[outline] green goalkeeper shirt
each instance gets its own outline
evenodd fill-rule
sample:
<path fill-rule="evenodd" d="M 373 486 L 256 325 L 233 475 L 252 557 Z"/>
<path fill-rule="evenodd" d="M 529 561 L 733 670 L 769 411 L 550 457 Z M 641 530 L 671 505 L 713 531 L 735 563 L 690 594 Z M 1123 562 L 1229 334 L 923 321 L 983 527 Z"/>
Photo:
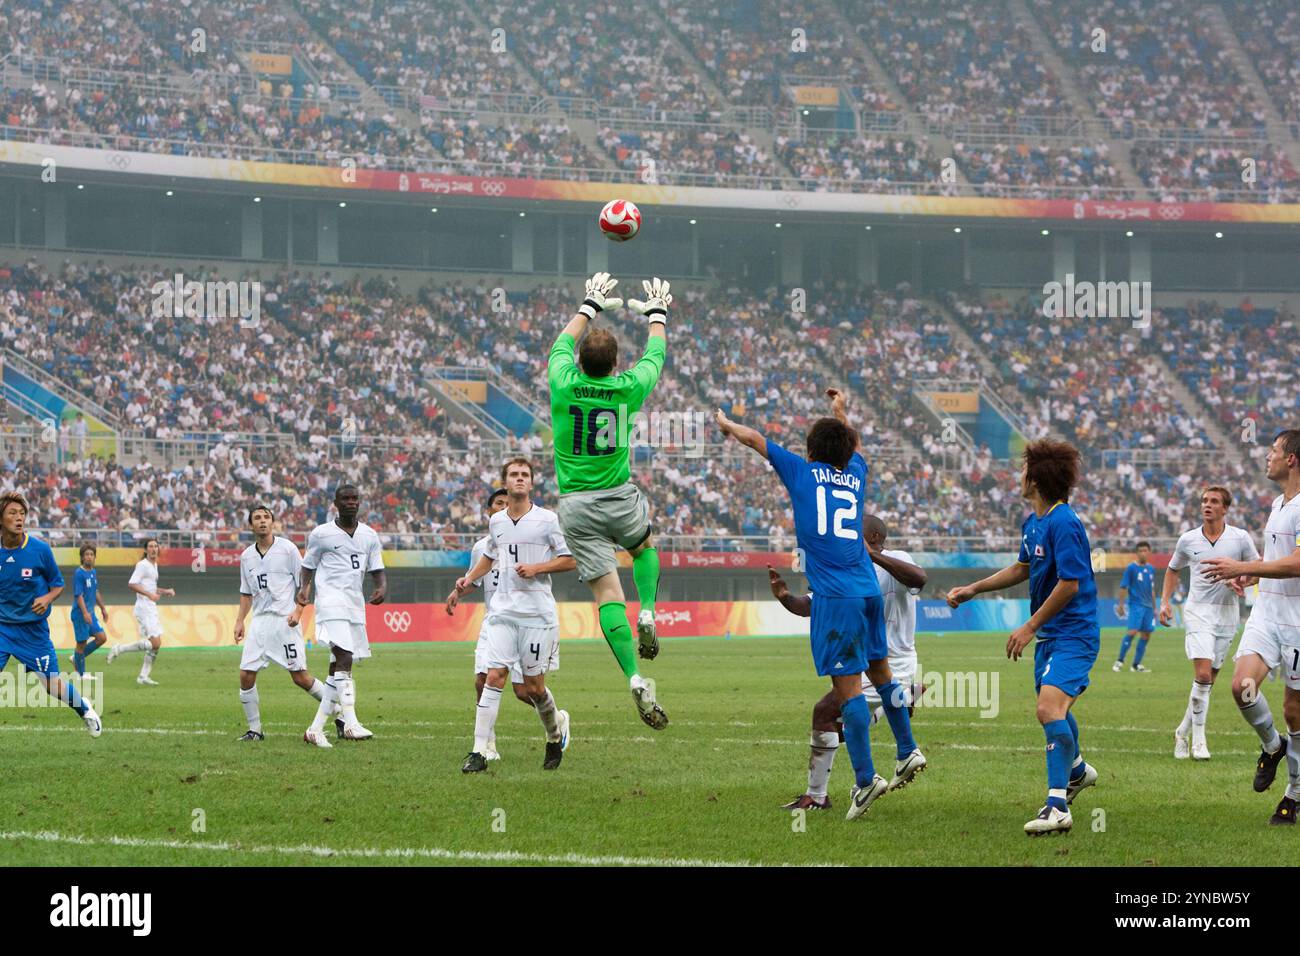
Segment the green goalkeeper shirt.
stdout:
<path fill-rule="evenodd" d="M 658 381 L 666 355 L 666 339 L 657 336 L 649 338 L 643 356 L 633 367 L 615 376 L 592 378 L 582 373 L 575 360 L 575 339 L 567 333 L 560 333 L 549 354 L 548 369 L 556 474 L 559 494 L 618 487 L 630 479 L 630 451 L 628 436 L 632 434 L 634 418 Z"/>

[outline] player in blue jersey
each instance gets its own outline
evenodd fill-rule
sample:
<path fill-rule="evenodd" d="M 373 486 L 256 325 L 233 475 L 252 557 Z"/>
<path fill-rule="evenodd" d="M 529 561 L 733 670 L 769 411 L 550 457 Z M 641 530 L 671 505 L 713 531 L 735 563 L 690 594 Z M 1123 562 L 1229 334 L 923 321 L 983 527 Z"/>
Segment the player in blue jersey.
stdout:
<path fill-rule="evenodd" d="M 1126 655 L 1136 635 L 1140 638 L 1133 659 L 1132 672 L 1145 672 L 1149 669 L 1142 664 L 1148 641 L 1155 626 L 1154 610 L 1155 606 L 1154 568 L 1150 563 L 1151 545 L 1143 540 L 1136 545 L 1137 560 L 1127 566 L 1120 587 L 1120 594 L 1116 607 L 1116 614 L 1121 617 L 1125 616 L 1126 595 L 1128 604 L 1127 621 L 1127 632 L 1122 641 L 1118 658 L 1111 669 L 1117 672 L 1122 670 Z"/>
<path fill-rule="evenodd" d="M 64 580 L 48 544 L 25 533 L 25 522 L 28 510 L 25 498 L 15 493 L 0 494 L 0 671 L 6 666 L 11 656 L 17 658 L 25 670 L 36 674 L 48 693 L 69 704 L 82 718 L 93 738 L 102 732 L 100 718 L 72 685 L 60 679 L 57 657 L 50 635 L 48 618 L 51 605 L 64 589 Z"/>
<path fill-rule="evenodd" d="M 96 614 L 97 609 L 101 610 L 107 618 L 107 609 L 98 591 L 96 570 L 97 548 L 92 544 L 83 544 L 79 551 L 80 565 L 74 573 L 74 589 L 71 616 L 76 646 L 72 659 L 77 675 L 85 675 L 85 659 L 105 644 L 108 635 Z"/>
<path fill-rule="evenodd" d="M 1072 825 L 1069 805 L 1081 790 L 1096 783 L 1098 773 L 1082 759 L 1079 748 L 1079 726 L 1070 709 L 1089 684 L 1089 674 L 1101 647 L 1089 540 L 1082 523 L 1067 502 L 1071 490 L 1079 480 L 1080 454 L 1069 442 L 1042 439 L 1025 446 L 1022 493 L 1034 511 L 1023 522 L 1019 562 L 979 581 L 950 591 L 946 600 L 952 608 L 982 593 L 1001 590 L 1029 581 L 1031 618 L 1011 634 L 1005 649 L 1009 658 L 1019 660 L 1025 647 L 1037 637 L 1034 671 L 1038 718 L 1045 732 L 1048 793 L 1046 804 L 1024 827 L 1029 835 L 1069 831 Z"/>
<path fill-rule="evenodd" d="M 715 417 L 724 434 L 751 448 L 767 459 L 789 492 L 804 572 L 816 597 L 811 608 L 811 650 L 818 675 L 831 677 L 833 691 L 839 702 L 845 742 L 855 774 L 847 820 L 859 818 L 878 797 L 911 781 L 927 764 L 912 736 L 905 694 L 894 679 L 889 666 L 883 602 L 874 567 L 863 540 L 867 465 L 858 450 L 858 433 L 847 424 L 844 393 L 828 388 L 834 417 L 816 420 L 807 435 L 807 460 L 770 441 L 754 429 L 734 423 L 719 409 Z M 869 737 L 871 713 L 861 685 L 864 670 L 877 691 L 897 744 L 897 764 L 892 782 L 875 773 Z"/>

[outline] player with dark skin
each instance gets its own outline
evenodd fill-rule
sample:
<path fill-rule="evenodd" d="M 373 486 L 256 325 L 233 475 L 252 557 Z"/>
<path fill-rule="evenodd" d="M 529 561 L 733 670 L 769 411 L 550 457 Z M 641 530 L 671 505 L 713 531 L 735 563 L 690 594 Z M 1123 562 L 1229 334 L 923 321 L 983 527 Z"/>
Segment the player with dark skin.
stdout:
<path fill-rule="evenodd" d="M 358 516 L 361 500 L 359 490 L 353 485 L 342 485 L 336 491 L 334 503 L 338 513 L 334 523 L 348 535 L 354 534 L 358 526 Z M 315 575 L 315 570 L 304 567 L 301 571 L 302 579 L 296 601 L 300 607 L 312 603 L 312 586 Z M 384 568 L 371 572 L 374 588 L 367 603 L 374 605 L 383 604 L 386 596 L 386 573 Z M 333 676 L 337 670 L 352 671 L 353 657 L 351 652 L 336 648 L 333 652 L 334 657 L 329 666 L 329 675 Z"/>
<path fill-rule="evenodd" d="M 928 579 L 925 571 L 918 566 L 884 555 L 882 551 L 886 535 L 885 525 L 874 514 L 864 517 L 864 541 L 873 563 L 883 568 L 901 584 L 910 589 L 924 588 Z M 770 563 L 767 567 L 770 587 L 775 598 L 791 613 L 803 617 L 811 617 L 812 596 L 808 594 L 795 597 L 777 570 Z M 839 721 L 841 702 L 833 688 L 813 706 L 812 729 L 819 732 L 841 733 Z"/>

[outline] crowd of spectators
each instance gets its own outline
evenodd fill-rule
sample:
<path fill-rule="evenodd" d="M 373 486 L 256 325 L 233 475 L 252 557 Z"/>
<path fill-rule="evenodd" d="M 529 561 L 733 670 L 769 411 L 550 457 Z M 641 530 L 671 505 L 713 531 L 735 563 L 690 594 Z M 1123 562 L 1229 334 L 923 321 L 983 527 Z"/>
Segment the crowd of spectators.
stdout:
<path fill-rule="evenodd" d="M 1212 145 L 1182 142 L 1138 141 L 1132 146 L 1132 161 L 1139 175 L 1160 202 L 1241 202 L 1294 203 L 1300 200 L 1300 176 L 1284 153 L 1272 144 L 1261 142 L 1250 145 Z"/>
<path fill-rule="evenodd" d="M 1011 144 L 1002 143 L 977 146 L 954 142 L 954 155 L 966 178 L 982 196 L 1021 198 L 1048 198 L 1061 196 L 1075 200 L 1133 198 L 1117 168 L 1110 162 L 1108 144 L 1087 145 Z"/>

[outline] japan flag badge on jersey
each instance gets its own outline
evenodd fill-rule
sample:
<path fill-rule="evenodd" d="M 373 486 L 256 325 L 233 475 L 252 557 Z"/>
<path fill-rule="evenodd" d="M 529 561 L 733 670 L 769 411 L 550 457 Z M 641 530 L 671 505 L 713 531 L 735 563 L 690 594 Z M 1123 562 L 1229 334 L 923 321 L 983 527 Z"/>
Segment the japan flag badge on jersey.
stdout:
<path fill-rule="evenodd" d="M 33 573 L 33 569 L 29 568 L 21 568 L 21 577 L 26 578 L 31 577 Z"/>
<path fill-rule="evenodd" d="M 1034 548 L 1034 555 L 1037 557 L 1045 557 L 1045 550 L 1041 544 L 1036 544 Z"/>

